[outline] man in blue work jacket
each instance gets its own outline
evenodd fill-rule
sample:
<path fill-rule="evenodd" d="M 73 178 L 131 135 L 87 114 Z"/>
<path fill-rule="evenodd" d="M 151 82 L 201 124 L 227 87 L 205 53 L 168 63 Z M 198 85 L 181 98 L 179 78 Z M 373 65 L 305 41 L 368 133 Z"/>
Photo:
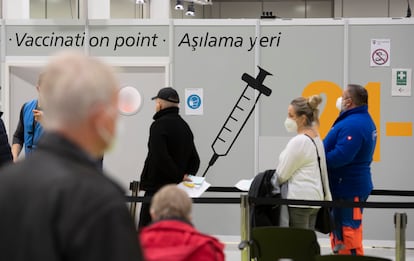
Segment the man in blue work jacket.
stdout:
<path fill-rule="evenodd" d="M 351 84 L 344 89 L 342 97 L 338 98 L 337 107 L 342 111 L 324 140 L 324 144 L 331 192 L 333 200 L 338 201 L 342 201 L 361 202 L 366 201 L 373 188 L 370 165 L 372 161 L 376 143 L 377 134 L 376 127 L 371 117 L 368 112 L 368 94 L 365 88 L 359 85 Z M 362 208 L 333 208 L 333 215 L 335 223 L 335 227 L 331 235 L 331 244 L 334 253 L 352 255 L 363 255 L 362 236 Z"/>

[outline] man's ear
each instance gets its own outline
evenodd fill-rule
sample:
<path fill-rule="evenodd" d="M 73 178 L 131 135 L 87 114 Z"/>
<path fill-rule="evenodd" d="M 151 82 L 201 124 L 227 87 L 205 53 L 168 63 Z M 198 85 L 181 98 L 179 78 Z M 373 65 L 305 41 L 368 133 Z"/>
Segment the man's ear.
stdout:
<path fill-rule="evenodd" d="M 100 109 L 101 109 L 99 105 L 95 105 L 90 111 L 88 116 L 90 120 L 94 121 L 99 120 L 100 116 L 101 118 L 101 113 Z"/>
<path fill-rule="evenodd" d="M 157 102 L 157 108 L 160 110 L 164 109 L 163 108 L 163 103 L 159 100 L 155 101 Z"/>
<path fill-rule="evenodd" d="M 157 218 L 155 213 L 153 209 L 150 209 L 150 214 L 152 221 L 155 221 Z"/>
<path fill-rule="evenodd" d="M 95 105 L 90 111 L 88 117 L 88 122 L 89 122 L 95 126 L 105 126 L 105 114 L 104 107 L 101 105 Z"/>

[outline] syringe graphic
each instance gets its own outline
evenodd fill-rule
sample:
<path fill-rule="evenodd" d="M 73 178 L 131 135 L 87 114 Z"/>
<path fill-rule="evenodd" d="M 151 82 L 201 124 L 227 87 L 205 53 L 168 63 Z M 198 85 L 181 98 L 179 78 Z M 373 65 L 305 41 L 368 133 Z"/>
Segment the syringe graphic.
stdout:
<path fill-rule="evenodd" d="M 263 82 L 266 76 L 272 74 L 258 66 L 259 70 L 258 77 L 254 78 L 246 73 L 242 74 L 242 80 L 246 82 L 247 84 L 241 95 L 237 101 L 230 114 L 225 121 L 225 122 L 211 146 L 214 153 L 209 162 L 207 167 L 202 176 L 204 177 L 209 169 L 216 161 L 221 156 L 226 156 L 232 147 L 255 108 L 257 102 L 262 94 L 270 97 L 272 90 L 265 86 Z M 254 90 L 260 91 L 252 105 L 252 99 L 254 99 Z"/>

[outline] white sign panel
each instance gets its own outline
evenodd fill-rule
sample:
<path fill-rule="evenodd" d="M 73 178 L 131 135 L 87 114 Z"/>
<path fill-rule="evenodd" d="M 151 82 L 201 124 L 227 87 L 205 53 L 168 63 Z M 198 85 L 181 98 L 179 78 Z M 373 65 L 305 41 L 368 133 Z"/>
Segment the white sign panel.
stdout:
<path fill-rule="evenodd" d="M 390 39 L 371 39 L 371 45 L 370 62 L 370 66 L 375 67 L 385 67 L 390 66 Z"/>
<path fill-rule="evenodd" d="M 411 78 L 412 70 L 410 69 L 392 69 L 392 96 L 411 96 Z"/>
<path fill-rule="evenodd" d="M 190 89 L 185 89 L 185 111 L 186 115 L 203 115 L 203 107 L 204 103 L 203 98 L 203 89 L 201 88 L 188 88 Z"/>

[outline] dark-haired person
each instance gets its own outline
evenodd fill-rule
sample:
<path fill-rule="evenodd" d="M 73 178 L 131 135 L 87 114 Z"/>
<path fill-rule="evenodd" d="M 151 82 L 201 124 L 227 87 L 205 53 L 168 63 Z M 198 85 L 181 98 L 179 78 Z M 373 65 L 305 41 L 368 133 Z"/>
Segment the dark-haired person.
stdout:
<path fill-rule="evenodd" d="M 338 200 L 354 202 L 361 202 L 366 201 L 373 188 L 370 165 L 372 161 L 376 143 L 377 134 L 376 127 L 371 117 L 368 112 L 368 91 L 360 85 L 350 84 L 343 91 L 342 97 L 338 98 L 337 107 L 341 112 L 324 140 L 324 144 L 329 177 L 330 186 L 333 199 Z M 334 253 L 353 255 L 364 255 L 362 240 L 362 208 L 333 208 L 333 215 L 335 222 L 335 228 L 331 235 L 331 245 Z"/>
<path fill-rule="evenodd" d="M 179 114 L 179 96 L 175 89 L 167 87 L 159 90 L 158 95 L 152 98 L 155 102 L 155 108 L 156 112 L 153 117 L 154 120 L 150 127 L 148 146 L 148 152 L 142 172 L 140 180 L 140 189 L 145 191 L 145 196 L 152 196 L 163 186 L 167 184 L 177 184 L 184 180 L 188 180 L 188 175 L 191 174 L 195 175 L 199 168 L 200 162 L 199 156 L 195 146 L 193 134 L 188 124 L 182 118 Z M 150 204 L 142 203 L 138 227 L 141 228 L 149 224 L 151 221 L 149 210 Z"/>

